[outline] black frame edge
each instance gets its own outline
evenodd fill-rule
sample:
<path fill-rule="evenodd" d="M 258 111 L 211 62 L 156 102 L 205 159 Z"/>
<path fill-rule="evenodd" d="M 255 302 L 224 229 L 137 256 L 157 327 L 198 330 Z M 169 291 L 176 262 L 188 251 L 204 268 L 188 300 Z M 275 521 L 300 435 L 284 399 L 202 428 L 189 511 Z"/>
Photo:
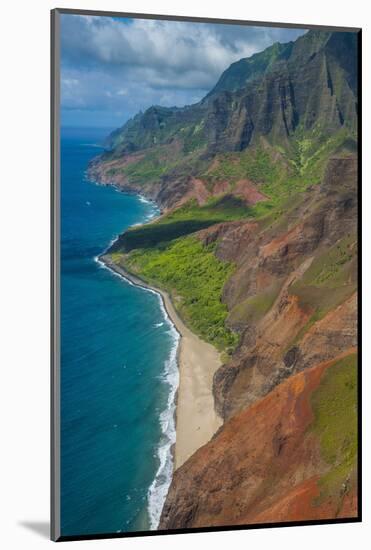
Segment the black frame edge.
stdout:
<path fill-rule="evenodd" d="M 142 19 L 150 19 L 176 21 L 224 24 L 257 26 L 285 28 L 296 28 L 339 31 L 348 32 L 357 32 L 362 29 L 358 27 L 346 27 L 323 25 L 295 23 L 272 22 L 234 19 L 212 18 L 196 16 L 187 16 L 163 14 L 155 14 L 111 11 L 101 10 L 75 9 L 69 8 L 55 8 L 55 11 L 61 14 L 98 16 L 113 17 L 126 17 Z"/>
<path fill-rule="evenodd" d="M 55 455 L 53 442 L 54 438 L 54 403 L 53 394 L 55 381 L 54 380 L 54 315 L 53 311 L 54 305 L 54 214 L 53 210 L 54 206 L 54 191 L 53 187 L 54 177 L 54 131 L 53 127 L 54 99 L 54 87 L 55 83 L 53 66 L 55 54 L 54 50 L 55 30 L 55 10 L 50 11 L 50 164 L 50 259 L 50 299 L 51 303 L 50 318 L 50 536 L 51 540 L 56 540 L 56 535 L 54 530 L 55 522 L 54 492 L 55 476 L 54 466 L 55 464 Z"/>
<path fill-rule="evenodd" d="M 357 395 L 358 414 L 357 419 L 358 446 L 357 451 L 357 480 L 358 484 L 357 491 L 357 508 L 359 521 L 362 521 L 363 504 L 362 500 L 362 478 L 363 474 L 362 467 L 362 452 L 363 448 L 362 435 L 362 387 L 363 383 L 362 372 L 362 160 L 363 156 L 362 145 L 362 28 L 358 32 L 357 64 L 358 108 L 358 123 L 357 130 L 358 146 L 357 151 L 358 157 L 357 192 L 358 198 L 357 221 L 357 244 L 358 258 L 357 303 L 357 324 L 358 332 L 357 336 L 358 352 L 358 372 Z"/>
<path fill-rule="evenodd" d="M 362 520 L 358 517 L 353 518 L 346 518 L 318 520 L 311 520 L 284 522 L 241 525 L 209 527 L 191 528 L 150 531 L 139 531 L 124 533 L 101 533 L 88 535 L 72 536 L 61 536 L 56 542 L 64 542 L 86 540 L 99 540 L 104 539 L 127 538 L 154 536 L 162 536 L 184 534 L 191 534 L 215 532 L 244 531 L 262 529 L 281 528 L 326 525 L 340 525 L 352 523 L 360 523 Z"/>
<path fill-rule="evenodd" d="M 59 158 L 60 138 L 59 115 L 60 94 L 59 61 L 60 57 L 59 36 L 60 20 L 59 9 L 50 11 L 51 23 L 50 50 L 50 65 L 51 77 L 50 86 L 51 90 L 50 105 L 50 152 L 51 156 L 50 207 L 50 225 L 51 229 L 50 238 L 51 277 L 50 285 L 51 301 L 50 323 L 51 345 L 51 354 L 50 371 L 51 385 L 50 389 L 51 393 L 50 445 L 51 453 L 50 476 L 51 480 L 50 495 L 50 538 L 54 541 L 60 540 L 60 419 L 59 376 L 60 372 L 59 365 L 59 253 L 60 246 L 59 241 L 59 207 L 60 203 L 59 184 L 60 162 Z"/>

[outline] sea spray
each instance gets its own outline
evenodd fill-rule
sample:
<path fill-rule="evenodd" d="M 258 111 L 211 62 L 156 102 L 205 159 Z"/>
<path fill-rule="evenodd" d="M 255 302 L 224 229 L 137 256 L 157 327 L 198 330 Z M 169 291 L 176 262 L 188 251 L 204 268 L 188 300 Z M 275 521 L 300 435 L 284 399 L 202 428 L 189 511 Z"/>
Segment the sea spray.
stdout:
<path fill-rule="evenodd" d="M 168 407 L 169 386 L 164 379 L 166 365 L 174 341 L 159 307 L 158 297 L 133 288 L 119 280 L 93 260 L 94 256 L 100 256 L 114 235 L 118 235 L 139 221 L 145 222 L 155 209 L 136 195 L 108 186 L 89 184 L 83 174 L 91 158 L 97 154 L 97 148 L 81 147 L 92 138 L 90 130 L 77 133 L 68 129 L 68 135 L 61 141 L 61 161 L 63 165 L 61 176 L 61 340 L 63 352 L 61 356 L 61 509 L 61 528 L 64 535 L 82 535 L 149 530 L 148 493 L 159 468 L 158 450 L 163 433 L 159 415 Z M 96 132 L 91 142 L 98 143 Z M 162 327 L 154 327 L 160 321 L 164 323 Z"/>
<path fill-rule="evenodd" d="M 165 307 L 163 297 L 157 291 L 133 282 L 122 274 L 110 267 L 97 256 L 93 259 L 102 267 L 107 269 L 113 274 L 121 278 L 128 284 L 142 288 L 144 291 L 152 293 L 158 297 L 160 308 L 164 318 L 164 322 L 169 325 L 169 331 L 173 340 L 173 344 L 161 375 L 161 381 L 169 387 L 167 403 L 165 408 L 161 413 L 159 418 L 162 434 L 157 451 L 159 466 L 154 479 L 149 488 L 148 493 L 148 512 L 150 527 L 151 531 L 157 529 L 165 500 L 171 482 L 173 471 L 173 459 L 172 448 L 176 440 L 176 426 L 175 419 L 176 395 L 179 383 L 179 372 L 177 360 L 177 355 L 180 338 L 180 335 L 176 329 L 169 316 Z M 118 239 L 118 236 L 114 236 L 102 255 L 104 255 Z M 140 202 L 154 205 L 153 201 L 139 195 Z M 156 212 L 152 212 L 146 218 L 146 222 L 153 220 L 157 216 Z M 142 223 L 137 223 L 132 226 L 144 225 Z M 157 323 L 156 326 L 159 327 L 164 323 Z"/>
<path fill-rule="evenodd" d="M 149 488 L 148 497 L 148 511 L 150 522 L 150 529 L 157 529 L 164 504 L 172 478 L 173 470 L 173 459 L 172 448 L 176 440 L 175 409 L 176 395 L 179 383 L 179 374 L 177 362 L 177 353 L 180 337 L 178 333 L 167 316 L 165 317 L 170 326 L 170 330 L 174 340 L 174 344 L 170 352 L 170 356 L 165 365 L 165 370 L 163 379 L 169 386 L 169 392 L 167 406 L 160 416 L 160 422 L 163 435 L 158 449 L 159 467 L 154 480 Z"/>
<path fill-rule="evenodd" d="M 165 363 L 163 372 L 160 377 L 162 382 L 167 384 L 169 388 L 167 403 L 166 407 L 161 413 L 159 418 L 162 434 L 157 453 L 159 462 L 159 466 L 154 479 L 148 490 L 148 512 L 150 527 L 151 531 L 157 529 L 160 519 L 161 514 L 171 481 L 173 472 L 173 459 L 172 448 L 176 440 L 176 426 L 175 419 L 176 395 L 179 384 L 179 373 L 177 357 L 180 335 L 171 320 L 165 307 L 162 295 L 158 292 L 152 289 L 133 282 L 123 274 L 113 269 L 104 262 L 97 256 L 95 260 L 100 266 L 107 269 L 114 275 L 119 277 L 132 286 L 137 286 L 145 291 L 153 294 L 158 297 L 160 307 L 165 321 L 169 327 L 169 332 L 173 339 L 173 345 L 170 351 L 169 357 Z"/>

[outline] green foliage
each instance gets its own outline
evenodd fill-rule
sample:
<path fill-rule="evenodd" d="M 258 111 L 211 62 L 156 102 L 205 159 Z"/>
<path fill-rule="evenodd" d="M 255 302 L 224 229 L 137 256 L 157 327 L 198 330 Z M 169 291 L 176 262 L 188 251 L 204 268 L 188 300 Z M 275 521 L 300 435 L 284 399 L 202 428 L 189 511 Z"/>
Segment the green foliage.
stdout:
<path fill-rule="evenodd" d="M 225 90 L 232 91 L 245 87 L 248 82 L 253 80 L 267 72 L 277 59 L 286 59 L 290 53 L 292 48 L 292 43 L 282 44 L 277 42 L 260 52 L 255 54 L 248 58 L 242 59 L 234 63 L 224 72 L 214 88 L 208 95 L 212 95 Z"/>
<path fill-rule="evenodd" d="M 233 264 L 221 262 L 214 256 L 214 246 L 204 247 L 199 240 L 188 235 L 219 222 L 233 220 L 248 215 L 248 210 L 241 199 L 230 196 L 224 196 L 211 200 L 201 208 L 194 199 L 152 223 L 130 229 L 124 233 L 111 249 L 110 253 L 115 262 L 123 261 L 126 268 L 137 273 L 146 280 L 162 287 L 170 292 L 174 297 L 174 302 L 189 326 L 202 337 L 229 354 L 237 343 L 237 336 L 225 327 L 225 320 L 228 314 L 226 306 L 221 301 L 222 287 L 233 269 Z M 131 252 L 125 258 L 122 252 Z"/>
<path fill-rule="evenodd" d="M 144 157 L 135 162 L 126 165 L 122 168 L 122 172 L 133 182 L 146 183 L 156 181 L 162 176 L 169 167 L 169 165 L 165 159 L 161 158 L 159 150 L 147 152 Z"/>
<path fill-rule="evenodd" d="M 245 324 L 251 324 L 256 323 L 269 311 L 277 297 L 281 286 L 280 281 L 278 281 L 261 292 L 244 300 L 233 308 L 229 316 L 229 320 L 232 325 L 242 322 Z"/>
<path fill-rule="evenodd" d="M 312 263 L 302 277 L 289 287 L 289 293 L 298 296 L 301 307 L 312 309 L 312 314 L 305 325 L 299 332 L 291 343 L 289 347 L 298 343 L 315 322 L 323 318 L 329 310 L 336 307 L 353 294 L 356 289 L 357 279 L 356 245 L 354 236 L 349 235 L 341 239 L 334 245 L 315 257 Z"/>
<path fill-rule="evenodd" d="M 152 106 L 144 112 L 141 112 L 131 119 L 121 128 L 113 132 L 107 140 L 107 144 L 113 149 L 113 153 L 117 158 L 122 154 L 138 151 L 150 150 L 151 148 L 163 145 L 169 145 L 176 140 L 183 144 L 184 152 L 188 153 L 202 147 L 205 143 L 203 116 L 205 110 L 203 106 L 195 104 L 192 108 L 186 107 L 182 108 L 170 107 Z"/>
<path fill-rule="evenodd" d="M 127 251 L 137 248 L 147 248 L 156 246 L 160 243 L 166 243 L 179 237 L 188 235 L 217 223 L 225 221 L 230 221 L 242 218 L 248 216 L 249 210 L 240 199 L 230 196 L 226 196 L 211 200 L 205 205 L 200 207 L 194 199 L 190 201 L 181 207 L 151 223 L 130 229 L 124 233 L 114 248 L 120 248 Z"/>
<path fill-rule="evenodd" d="M 321 126 L 319 122 L 310 130 L 305 130 L 301 127 L 297 128 L 293 137 L 290 142 L 291 148 L 291 153 L 287 157 L 292 163 L 296 170 L 298 175 L 313 183 L 322 178 L 328 158 L 334 153 L 337 155 L 347 154 L 356 150 L 356 135 L 351 133 L 349 129 L 345 128 L 329 135 Z"/>
<path fill-rule="evenodd" d="M 186 204 L 174 211 L 165 218 L 169 221 L 191 219 L 208 220 L 212 221 L 216 223 L 224 221 L 232 221 L 247 217 L 249 216 L 250 209 L 246 205 L 242 199 L 229 194 L 210 198 L 205 205 L 199 206 L 195 200 L 188 201 Z"/>
<path fill-rule="evenodd" d="M 206 142 L 205 137 L 203 133 L 204 124 L 204 120 L 201 120 L 198 124 L 192 125 L 189 127 L 184 129 L 182 136 L 183 138 L 183 150 L 185 154 L 192 152 L 205 146 Z"/>
<path fill-rule="evenodd" d="M 227 180 L 231 182 L 237 181 L 240 179 L 247 178 L 257 183 L 262 183 L 271 184 L 278 180 L 282 180 L 283 171 L 282 166 L 278 163 L 274 163 L 269 153 L 259 147 L 255 149 L 247 149 L 241 153 L 229 153 L 222 155 L 218 158 L 218 162 L 215 167 L 207 172 L 204 176 L 211 182 Z"/>
<path fill-rule="evenodd" d="M 318 388 L 313 392 L 311 401 L 314 418 L 310 430 L 316 434 L 319 439 L 322 457 L 329 466 L 328 472 L 321 478 L 319 483 L 321 491 L 320 500 L 333 495 L 342 493 L 354 471 L 356 465 L 357 451 L 357 358 L 355 354 L 342 359 L 327 369 Z"/>
<path fill-rule="evenodd" d="M 225 349 L 229 351 L 234 348 L 237 342 L 237 336 L 224 326 L 228 311 L 226 305 L 222 303 L 221 298 L 223 286 L 234 269 L 233 264 L 219 261 L 215 256 L 213 246 L 204 247 L 194 236 L 176 240 L 164 247 L 144 250 L 134 250 L 125 259 L 125 266 L 131 271 L 137 273 L 148 282 L 155 284 L 169 291 L 178 310 L 190 327 L 204 339 L 216 346 L 220 350 Z"/>
<path fill-rule="evenodd" d="M 149 249 L 158 245 L 167 243 L 177 238 L 191 234 L 202 229 L 206 228 L 215 223 L 215 219 L 198 219 L 190 218 L 182 220 L 182 219 L 172 221 L 162 220 L 133 228 L 128 230 L 121 236 L 119 240 L 114 243 L 112 250 L 121 250 L 128 252 L 134 249 Z"/>
<path fill-rule="evenodd" d="M 303 307 L 312 307 L 316 312 L 316 318 L 321 311 L 320 319 L 331 308 L 335 307 L 343 301 L 355 291 L 357 275 L 356 270 L 356 249 L 355 236 L 350 235 L 340 240 L 331 247 L 325 250 L 316 257 L 308 269 L 298 281 L 291 285 L 289 291 L 299 297 L 300 303 Z"/>
<path fill-rule="evenodd" d="M 354 235 L 350 235 L 341 239 L 330 248 L 326 250 L 321 254 L 317 256 L 303 276 L 302 281 L 305 285 L 324 286 L 334 288 L 348 283 L 351 276 L 350 270 L 345 268 L 346 264 L 348 268 L 352 267 L 350 263 L 356 256 L 356 239 Z"/>
<path fill-rule="evenodd" d="M 111 259 L 115 264 L 119 264 L 120 262 L 123 258 L 123 253 L 119 252 L 112 252 L 110 255 Z"/>
<path fill-rule="evenodd" d="M 200 156 L 200 151 L 204 144 L 201 133 L 194 134 L 193 127 L 189 129 L 184 129 L 184 134 L 182 134 L 183 148 L 180 148 L 174 143 L 166 145 L 160 144 L 156 145 L 157 141 L 150 147 L 144 149 L 140 154 L 137 159 L 129 163 L 124 162 L 126 157 L 119 152 L 113 153 L 106 153 L 105 161 L 109 162 L 113 160 L 117 162 L 116 166 L 107 170 L 107 175 L 114 175 L 118 173 L 124 174 L 130 183 L 146 185 L 160 181 L 164 176 L 168 176 L 176 178 L 187 177 L 193 174 L 198 174 L 203 171 L 208 163 L 205 159 Z M 120 167 L 120 158 L 123 161 Z"/>
<path fill-rule="evenodd" d="M 227 181 L 233 184 L 246 177 L 257 184 L 259 191 L 266 195 L 267 200 L 259 202 L 249 209 L 249 216 L 258 219 L 277 219 L 291 202 L 311 185 L 317 184 L 321 181 L 329 157 L 333 154 L 340 156 L 346 155 L 355 150 L 356 144 L 355 138 L 348 129 L 343 129 L 329 136 L 324 133 L 321 127 L 317 125 L 308 132 L 298 127 L 285 149 L 275 144 L 272 148 L 251 147 L 240 153 L 229 153 L 219 156 L 215 165 L 201 176 L 207 181 L 210 189 L 219 181 Z"/>
<path fill-rule="evenodd" d="M 290 164 L 277 146 L 269 151 L 259 147 L 254 149 L 248 149 L 240 153 L 230 153 L 220 156 L 214 168 L 206 172 L 203 176 L 211 188 L 218 181 L 227 181 L 233 184 L 242 179 L 246 178 L 254 182 L 260 191 L 266 196 L 268 200 L 261 201 L 249 208 L 249 216 L 258 219 L 275 216 L 276 212 L 290 199 L 307 188 L 313 181 L 299 176 L 295 170 L 289 168 Z M 275 158 L 278 151 L 279 156 Z"/>

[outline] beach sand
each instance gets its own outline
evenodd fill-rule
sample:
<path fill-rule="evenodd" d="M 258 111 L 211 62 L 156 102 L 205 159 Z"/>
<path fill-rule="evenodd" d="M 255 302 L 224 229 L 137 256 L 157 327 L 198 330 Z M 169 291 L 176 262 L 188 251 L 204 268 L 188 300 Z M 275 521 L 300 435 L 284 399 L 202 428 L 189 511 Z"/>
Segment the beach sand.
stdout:
<path fill-rule="evenodd" d="M 110 268 L 137 285 L 154 290 L 162 296 L 164 306 L 172 322 L 181 336 L 178 353 L 179 375 L 179 386 L 177 395 L 176 414 L 176 441 L 174 455 L 175 469 L 179 468 L 195 451 L 209 441 L 213 435 L 222 424 L 222 420 L 215 411 L 212 390 L 213 375 L 221 364 L 220 354 L 212 345 L 205 342 L 187 328 L 177 313 L 167 292 L 147 284 L 138 277 L 131 274 L 113 262 L 107 254 L 99 258 Z"/>

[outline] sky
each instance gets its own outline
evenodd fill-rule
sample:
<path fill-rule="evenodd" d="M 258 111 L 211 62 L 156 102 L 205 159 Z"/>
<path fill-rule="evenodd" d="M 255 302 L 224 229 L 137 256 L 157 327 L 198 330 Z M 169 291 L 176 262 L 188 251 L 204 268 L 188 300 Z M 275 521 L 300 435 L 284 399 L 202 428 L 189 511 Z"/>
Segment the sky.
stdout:
<path fill-rule="evenodd" d="M 172 106 L 182 106 L 198 102 L 213 87 L 224 70 L 232 63 L 262 50 L 275 42 L 289 42 L 304 33 L 304 29 L 292 29 L 174 21 L 119 18 L 66 14 L 61 14 L 61 125 L 79 127 L 88 126 L 114 128 L 119 127 L 138 112 L 153 105 Z"/>

